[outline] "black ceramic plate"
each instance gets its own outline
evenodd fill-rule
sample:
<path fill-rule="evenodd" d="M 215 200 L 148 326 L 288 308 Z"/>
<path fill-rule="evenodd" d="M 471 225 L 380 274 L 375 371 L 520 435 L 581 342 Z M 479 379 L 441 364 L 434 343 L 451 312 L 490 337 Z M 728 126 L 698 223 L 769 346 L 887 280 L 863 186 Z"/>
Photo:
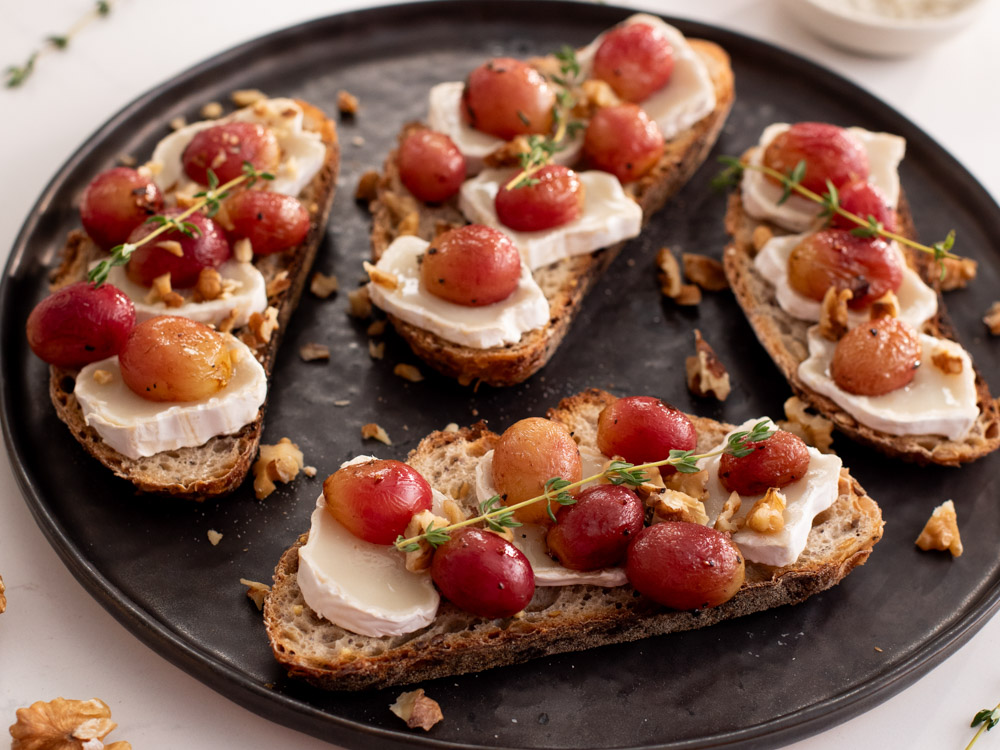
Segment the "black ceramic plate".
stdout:
<path fill-rule="evenodd" d="M 426 684 L 447 718 L 428 735 L 405 733 L 386 707 L 399 691 L 331 695 L 285 677 L 272 659 L 258 614 L 237 579 L 267 580 L 282 551 L 306 528 L 320 481 L 301 478 L 258 503 L 248 483 L 229 498 L 200 505 L 138 496 L 81 451 L 48 404 L 45 367 L 27 351 L 23 334 L 26 312 L 46 293 L 45 262 L 77 222 L 73 200 L 89 179 L 123 153 L 147 155 L 175 115 L 195 119 L 200 105 L 246 86 L 304 98 L 332 112 L 341 87 L 361 97 L 358 118 L 342 122 L 343 170 L 338 199 L 317 267 L 352 286 L 367 255 L 368 215 L 351 200 L 359 174 L 380 164 L 402 122 L 424 116 L 426 91 L 435 82 L 458 79 L 487 56 L 543 54 L 565 43 L 580 45 L 627 14 L 625 10 L 599 5 L 498 0 L 407 5 L 331 17 L 264 37 L 210 60 L 141 98 L 109 121 L 63 167 L 38 202 L 14 247 L 2 287 L 2 405 L 7 443 L 28 504 L 47 537 L 80 582 L 129 629 L 161 654 L 233 700 L 279 722 L 350 747 L 432 746 L 529 748 L 751 746 L 780 744 L 830 726 L 887 698 L 951 653 L 991 615 L 1000 600 L 1000 563 L 993 550 L 1000 523 L 995 456 L 959 471 L 907 466 L 838 439 L 836 448 L 882 508 L 889 525 L 869 562 L 836 588 L 795 607 L 785 607 L 703 630 L 529 662 L 520 666 Z M 760 414 L 778 415 L 789 392 L 728 293 L 710 294 L 698 308 L 679 309 L 660 300 L 653 263 L 656 248 L 720 254 L 724 198 L 708 188 L 715 164 L 708 164 L 628 247 L 593 293 L 558 354 L 543 372 L 515 389 L 474 391 L 433 375 L 413 385 L 391 374 L 393 365 L 415 359 L 392 334 L 384 361 L 370 360 L 364 326 L 346 317 L 344 296 L 323 303 L 307 295 L 294 318 L 274 374 L 264 441 L 290 435 L 324 476 L 345 458 L 373 448 L 360 439 L 360 425 L 377 420 L 395 441 L 379 454 L 400 458 L 433 428 L 485 418 L 497 429 L 591 385 L 626 394 L 656 394 L 687 410 L 735 422 Z M 973 288 L 951 297 L 953 317 L 984 373 L 1000 370 L 1000 352 L 983 342 L 980 316 L 998 282 L 1000 255 L 994 243 L 1000 210 L 970 175 L 912 124 L 865 92 L 805 60 L 736 34 L 678 20 L 684 33 L 717 41 L 732 54 L 739 97 L 715 153 L 740 154 L 772 120 L 825 120 L 903 134 L 909 142 L 902 175 L 922 236 L 937 239 L 954 226 L 963 252 L 980 260 L 980 277 Z M 684 386 L 683 359 L 692 349 L 697 326 L 733 372 L 734 392 L 724 405 L 692 399 Z M 950 496 L 958 503 L 967 553 L 959 560 L 915 551 L 913 542 L 931 508 Z M 296 353 L 305 342 L 325 342 L 335 353 L 330 364 L 305 364 Z M 205 539 L 208 528 L 225 534 L 217 548 Z"/>

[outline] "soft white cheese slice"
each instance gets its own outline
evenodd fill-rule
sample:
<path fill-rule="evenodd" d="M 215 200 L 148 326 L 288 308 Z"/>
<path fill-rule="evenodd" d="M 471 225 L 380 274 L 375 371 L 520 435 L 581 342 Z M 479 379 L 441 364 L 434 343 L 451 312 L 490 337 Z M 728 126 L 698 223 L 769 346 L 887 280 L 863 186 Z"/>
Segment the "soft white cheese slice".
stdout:
<path fill-rule="evenodd" d="M 812 226 L 822 210 L 821 206 L 801 196 L 793 195 L 779 206 L 778 201 L 783 193 L 783 188 L 771 182 L 764 173 L 752 169 L 745 169 L 741 183 L 741 195 L 744 208 L 750 216 L 758 219 L 769 220 L 790 231 L 801 232 Z M 868 156 L 870 171 L 869 182 L 881 190 L 890 205 L 894 207 L 898 204 L 900 189 L 898 166 L 905 154 L 906 140 L 898 135 L 874 132 L 851 126 L 848 130 L 864 147 Z M 751 153 L 749 164 L 758 166 L 762 165 L 764 152 L 773 139 L 790 128 L 788 123 L 777 123 L 769 126 L 762 133 L 758 147 Z"/>
<path fill-rule="evenodd" d="M 448 341 L 478 349 L 490 348 L 518 342 L 525 333 L 545 325 L 549 318 L 549 304 L 527 266 L 522 262 L 520 279 L 514 292 L 506 300 L 479 307 L 461 305 L 444 300 L 428 292 L 421 281 L 418 259 L 430 244 L 415 236 L 398 237 L 385 251 L 375 267 L 395 276 L 399 283 L 393 290 L 372 282 L 367 286 L 373 303 L 388 313 L 420 328 L 430 331 Z"/>
<path fill-rule="evenodd" d="M 298 584 L 309 607 L 320 616 L 349 631 L 372 637 L 400 635 L 416 631 L 430 624 L 436 616 L 440 598 L 428 571 L 417 573 L 405 569 L 405 555 L 390 545 L 377 545 L 357 538 L 346 529 L 327 511 L 325 498 L 321 493 L 312 514 L 308 542 L 299 549 Z"/>
<path fill-rule="evenodd" d="M 275 133 L 281 152 L 280 165 L 272 172 L 276 179 L 262 183 L 267 190 L 295 197 L 300 194 L 322 167 L 326 156 L 326 148 L 317 132 L 303 130 L 303 110 L 293 99 L 279 98 L 264 100 L 219 119 L 192 123 L 168 135 L 156 145 L 149 165 L 155 182 L 164 194 L 173 193 L 193 194 L 204 188 L 188 178 L 183 168 L 182 158 L 184 151 L 197 132 L 211 127 L 233 121 L 258 123 L 269 128 Z"/>
<path fill-rule="evenodd" d="M 670 140 L 699 121 L 714 110 L 716 103 L 715 89 L 707 66 L 692 48 L 681 32 L 658 17 L 646 14 L 637 14 L 625 19 L 624 24 L 641 23 L 659 29 L 673 46 L 674 66 L 668 83 L 639 104 L 649 117 L 656 122 L 666 140 Z M 605 36 L 605 32 L 576 54 L 584 78 L 592 77 L 593 59 Z"/>
<path fill-rule="evenodd" d="M 783 516 L 785 524 L 781 531 L 769 535 L 744 528 L 733 534 L 733 539 L 748 560 L 765 565 L 780 566 L 792 564 L 804 550 L 814 518 L 833 504 L 839 495 L 838 485 L 842 461 L 837 455 L 823 454 L 814 448 L 808 447 L 810 459 L 808 470 L 802 478 L 780 490 L 787 500 Z M 699 465 L 708 471 L 708 497 L 704 503 L 710 526 L 713 525 L 731 493 L 723 487 L 718 475 L 721 455 L 700 461 Z M 741 496 L 741 507 L 733 518 L 743 520 L 762 495 Z M 760 419 L 747 420 L 728 435 L 715 449 L 723 447 L 733 432 L 751 429 Z"/>
<path fill-rule="evenodd" d="M 776 298 L 780 307 L 791 316 L 805 321 L 819 321 L 821 314 L 822 303 L 803 296 L 791 287 L 789 281 L 788 260 L 793 250 L 809 233 L 773 236 L 761 249 L 754 259 L 754 266 L 764 279 L 775 287 Z M 925 284 L 918 273 L 907 266 L 897 245 L 894 241 L 892 245 L 904 269 L 902 283 L 896 293 L 900 308 L 900 318 L 917 329 L 937 313 L 937 294 Z M 868 310 L 848 312 L 848 322 L 850 328 L 869 320 Z"/>
<path fill-rule="evenodd" d="M 466 173 L 471 177 L 484 169 L 484 158 L 507 143 L 502 139 L 474 128 L 465 123 L 461 116 L 461 101 L 465 82 L 445 82 L 432 87 L 429 96 L 429 107 L 428 122 L 430 129 L 448 135 L 466 159 Z M 562 165 L 572 165 L 578 161 L 583 143 L 583 134 L 581 130 L 572 138 L 567 140 L 562 148 L 553 155 L 553 162 Z"/>
<path fill-rule="evenodd" d="M 623 568 L 617 567 L 586 571 L 571 570 L 561 565 L 549 556 L 545 538 L 547 530 L 543 525 L 526 524 L 512 529 L 514 545 L 525 554 L 531 564 L 537 587 L 587 584 L 608 587 L 622 586 L 628 582 Z M 482 457 L 476 467 L 476 496 L 480 504 L 498 494 L 492 478 L 492 464 L 494 451 L 490 450 Z M 608 458 L 595 449 L 581 447 L 582 477 L 588 477 L 600 472 Z"/>
<path fill-rule="evenodd" d="M 572 256 L 589 253 L 636 236 L 641 232 L 642 210 L 637 203 L 626 194 L 617 178 L 607 172 L 587 171 L 579 173 L 585 193 L 583 213 L 578 219 L 549 230 L 526 232 L 513 231 L 499 222 L 494 205 L 496 195 L 516 174 L 516 170 L 502 170 L 488 169 L 463 184 L 459 196 L 459 208 L 470 222 L 485 224 L 505 232 L 519 249 L 525 262 L 533 270 Z"/>
<path fill-rule="evenodd" d="M 879 431 L 894 435 L 942 435 L 948 439 L 959 440 L 966 436 L 979 415 L 973 367 L 968 353 L 956 342 L 919 333 L 922 349 L 921 364 L 910 384 L 882 396 L 860 396 L 843 391 L 832 379 L 829 370 L 836 344 L 818 334 L 818 326 L 808 331 L 809 357 L 799 365 L 799 377 L 809 389 L 829 398 L 861 423 Z M 962 371 L 957 374 L 946 374 L 934 365 L 931 358 L 936 350 L 944 350 L 962 359 Z"/>
<path fill-rule="evenodd" d="M 232 327 L 238 328 L 246 325 L 252 313 L 257 312 L 262 313 L 267 307 L 266 281 L 259 270 L 250 263 L 243 263 L 233 260 L 225 262 L 217 269 L 224 280 L 236 285 L 229 292 L 217 299 L 198 302 L 193 301 L 193 289 L 175 289 L 186 301 L 179 307 L 167 307 L 163 301 L 147 302 L 150 289 L 130 281 L 124 267 L 114 266 L 108 276 L 108 282 L 124 292 L 133 302 L 136 312 L 136 323 L 160 315 L 171 315 L 189 318 L 208 325 L 217 325 L 228 318 L 235 310 L 236 316 Z"/>
<path fill-rule="evenodd" d="M 263 368 L 247 346 L 230 335 L 230 347 L 240 352 L 229 383 L 214 396 L 193 402 L 154 402 L 141 397 L 128 388 L 122 378 L 117 355 L 85 366 L 76 378 L 74 393 L 80 404 L 86 424 L 94 428 L 107 444 L 123 455 L 135 459 L 175 449 L 202 445 L 214 436 L 233 434 L 255 419 L 266 397 L 267 381 Z M 93 375 L 99 369 L 111 374 L 110 382 L 100 385 Z"/>

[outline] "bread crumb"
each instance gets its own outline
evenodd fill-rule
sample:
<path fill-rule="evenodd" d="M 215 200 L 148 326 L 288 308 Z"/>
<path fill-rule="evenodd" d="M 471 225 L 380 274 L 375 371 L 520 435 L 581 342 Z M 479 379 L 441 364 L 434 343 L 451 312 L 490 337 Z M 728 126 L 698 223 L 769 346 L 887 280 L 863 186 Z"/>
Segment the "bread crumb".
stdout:
<path fill-rule="evenodd" d="M 681 292 L 682 282 L 680 268 L 675 257 L 669 248 L 663 247 L 658 252 L 656 260 L 660 272 L 659 276 L 661 293 L 672 299 L 676 299 Z"/>
<path fill-rule="evenodd" d="M 330 351 L 329 347 L 317 343 L 309 342 L 300 347 L 299 351 L 301 359 L 306 362 L 319 361 L 328 361 L 330 358 Z"/>
<path fill-rule="evenodd" d="M 870 309 L 870 320 L 875 320 L 884 317 L 899 318 L 900 308 L 898 299 L 892 290 L 888 290 L 885 294 L 872 302 Z"/>
<path fill-rule="evenodd" d="M 1000 335 L 1000 302 L 994 302 L 988 310 L 983 320 L 992 335 Z"/>
<path fill-rule="evenodd" d="M 357 113 L 359 109 L 359 101 L 358 97 L 343 89 L 338 91 L 337 96 L 337 107 L 339 112 L 344 115 L 353 115 Z"/>
<path fill-rule="evenodd" d="M 877 646 L 875 646 L 874 649 L 877 652 L 882 653 L 883 651 L 883 649 Z"/>
<path fill-rule="evenodd" d="M 348 293 L 348 298 L 349 306 L 348 313 L 353 317 L 362 319 L 370 317 L 372 313 L 372 305 L 367 287 L 363 286 Z"/>
<path fill-rule="evenodd" d="M 106 385 L 112 382 L 114 379 L 113 373 L 107 370 L 97 369 L 93 373 L 93 378 L 96 383 L 100 385 Z"/>
<path fill-rule="evenodd" d="M 276 445 L 260 445 L 259 456 L 253 465 L 254 481 L 254 489 L 257 499 L 264 499 L 276 490 L 275 482 L 290 483 L 304 466 L 304 455 L 297 445 L 291 442 L 289 438 L 283 437 Z"/>
<path fill-rule="evenodd" d="M 689 253 L 682 253 L 682 259 L 684 275 L 704 290 L 713 292 L 727 289 L 729 285 L 722 264 L 718 261 L 706 255 Z"/>
<path fill-rule="evenodd" d="M 222 116 L 223 110 L 222 104 L 216 101 L 207 102 L 201 109 L 199 114 L 205 119 L 216 119 Z"/>
<path fill-rule="evenodd" d="M 751 241 L 755 251 L 759 252 L 772 238 L 773 234 L 772 230 L 765 225 L 761 224 L 755 227 L 752 234 Z"/>
<path fill-rule="evenodd" d="M 963 369 L 963 359 L 949 350 L 944 348 L 937 348 L 933 350 L 931 359 L 933 364 L 938 370 L 947 375 L 951 375 L 960 374 Z"/>
<path fill-rule="evenodd" d="M 710 394 L 720 401 L 724 401 L 732 391 L 728 372 L 715 353 L 713 349 L 703 338 L 700 331 L 695 329 L 695 344 L 696 354 L 687 358 L 685 362 L 688 389 L 695 395 L 701 397 L 706 397 Z"/>
<path fill-rule="evenodd" d="M 213 546 L 217 546 L 223 537 L 223 534 L 220 533 L 213 529 L 207 530 L 207 535 L 208 539 Z"/>
<path fill-rule="evenodd" d="M 771 534 L 779 532 L 784 529 L 785 523 L 783 514 L 787 504 L 785 496 L 773 487 L 768 489 L 764 496 L 753 505 L 746 517 L 745 522 L 747 528 L 762 534 Z"/>
<path fill-rule="evenodd" d="M 137 163 L 137 159 L 133 156 L 129 154 L 120 154 L 117 159 L 119 164 L 123 166 L 130 167 L 135 167 Z"/>
<path fill-rule="evenodd" d="M 363 173 L 359 179 L 356 189 L 355 195 L 355 199 L 359 201 L 372 202 L 377 196 L 377 188 L 380 177 L 379 173 L 374 170 L 370 170 Z"/>
<path fill-rule="evenodd" d="M 172 130 L 176 131 L 186 127 L 187 123 L 186 119 L 182 116 L 178 116 L 170 120 L 169 125 Z"/>
<path fill-rule="evenodd" d="M 831 285 L 825 292 L 821 305 L 819 324 L 819 334 L 830 341 L 839 341 L 848 330 L 848 303 L 853 296 L 851 289 L 838 289 Z"/>
<path fill-rule="evenodd" d="M 969 258 L 943 258 L 944 277 L 940 282 L 941 291 L 951 291 L 966 287 L 970 281 L 974 280 L 977 274 L 977 262 Z"/>
<path fill-rule="evenodd" d="M 351 401 L 346 399 L 342 400 L 337 400 L 333 402 L 334 406 L 339 407 L 345 407 L 350 405 Z"/>
<path fill-rule="evenodd" d="M 352 136 L 351 143 L 356 147 L 360 147 L 364 145 L 366 141 L 363 136 L 359 135 Z"/>
<path fill-rule="evenodd" d="M 312 294 L 321 299 L 326 299 L 339 290 L 339 284 L 338 278 L 334 275 L 327 275 L 320 272 L 315 272 L 312 277 L 310 284 L 310 290 Z"/>
<path fill-rule="evenodd" d="M 259 611 L 262 610 L 264 599 L 271 590 L 270 586 L 266 584 L 242 578 L 240 578 L 240 583 L 247 587 L 247 595 L 254 603 Z"/>
<path fill-rule="evenodd" d="M 304 466 L 302 471 L 307 477 L 312 478 L 317 475 L 317 467 L 311 466 Z"/>
<path fill-rule="evenodd" d="M 957 521 L 957 513 L 952 499 L 947 501 L 935 508 L 916 541 L 916 545 L 923 551 L 936 550 L 940 551 L 949 550 L 953 558 L 961 556 L 964 550 L 960 537 Z"/>
<path fill-rule="evenodd" d="M 787 420 L 782 420 L 777 423 L 779 427 L 800 437 L 809 445 L 816 448 L 823 453 L 832 453 L 833 431 L 833 422 L 819 414 L 811 414 L 807 412 L 808 404 L 797 396 L 792 396 L 784 402 L 784 410 Z"/>
<path fill-rule="evenodd" d="M 425 731 L 429 731 L 432 727 L 444 718 L 438 703 L 425 695 L 425 691 L 420 688 L 416 690 L 402 693 L 390 707 L 390 711 L 406 722 L 408 728 L 421 728 Z"/>
<path fill-rule="evenodd" d="M 232 102 L 238 107 L 247 107 L 266 99 L 268 97 L 263 92 L 257 89 L 242 89 L 233 91 L 230 96 Z"/>
<path fill-rule="evenodd" d="M 371 323 L 366 330 L 367 335 L 373 337 L 382 335 L 386 331 L 387 322 L 384 318 Z"/>
<path fill-rule="evenodd" d="M 454 433 L 459 431 L 459 427 L 457 423 L 451 422 L 446 425 L 443 429 L 444 432 L 450 432 Z"/>
<path fill-rule="evenodd" d="M 295 617 L 301 616 L 304 610 L 303 606 L 299 604 L 293 605 L 293 613 Z"/>
<path fill-rule="evenodd" d="M 408 364 L 400 363 L 395 366 L 393 370 L 394 374 L 410 382 L 414 382 L 414 383 L 422 381 L 424 378 L 420 371 L 416 366 Z"/>
<path fill-rule="evenodd" d="M 374 439 L 386 445 L 393 445 L 385 429 L 376 423 L 369 423 L 362 426 L 361 433 L 363 439 Z"/>
<path fill-rule="evenodd" d="M 385 342 L 379 342 L 369 339 L 368 344 L 368 350 L 371 358 L 377 360 L 383 360 L 386 346 Z"/>
<path fill-rule="evenodd" d="M 248 238 L 241 238 L 235 242 L 232 249 L 234 258 L 239 262 L 244 263 L 248 263 L 252 262 L 253 256 L 253 250 L 251 242 Z"/>

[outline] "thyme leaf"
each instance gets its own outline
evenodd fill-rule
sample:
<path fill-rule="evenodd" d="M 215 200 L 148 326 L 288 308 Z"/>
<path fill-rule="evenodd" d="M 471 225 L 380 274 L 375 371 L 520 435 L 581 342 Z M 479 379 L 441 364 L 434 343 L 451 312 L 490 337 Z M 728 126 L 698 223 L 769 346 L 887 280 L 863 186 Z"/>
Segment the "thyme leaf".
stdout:
<path fill-rule="evenodd" d="M 979 727 L 978 731 L 966 747 L 966 750 L 970 750 L 976 743 L 982 734 L 989 731 L 1000 722 L 1000 703 L 993 709 L 983 709 L 976 713 L 970 725 L 971 728 Z"/>

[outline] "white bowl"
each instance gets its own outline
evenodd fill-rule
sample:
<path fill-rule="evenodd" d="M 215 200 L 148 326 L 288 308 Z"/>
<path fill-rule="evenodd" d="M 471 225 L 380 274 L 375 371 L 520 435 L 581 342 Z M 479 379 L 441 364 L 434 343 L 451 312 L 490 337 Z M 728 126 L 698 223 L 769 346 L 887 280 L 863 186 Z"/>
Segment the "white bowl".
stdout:
<path fill-rule="evenodd" d="M 835 46 L 868 56 L 879 57 L 897 57 L 917 54 L 967 26 L 979 15 L 987 0 L 971 0 L 958 10 L 947 15 L 912 18 L 899 18 L 877 15 L 852 8 L 848 2 L 834 3 L 829 0 L 780 0 L 786 11 L 808 29 Z"/>

